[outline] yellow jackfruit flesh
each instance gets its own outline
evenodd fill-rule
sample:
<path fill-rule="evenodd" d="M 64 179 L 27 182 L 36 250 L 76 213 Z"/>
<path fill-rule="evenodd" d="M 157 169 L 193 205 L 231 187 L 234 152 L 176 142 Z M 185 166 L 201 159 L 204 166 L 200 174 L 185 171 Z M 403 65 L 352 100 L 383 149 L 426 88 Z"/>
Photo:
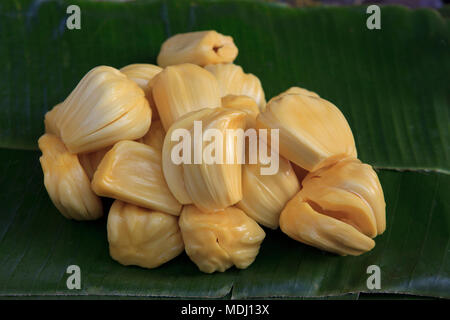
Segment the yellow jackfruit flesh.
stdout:
<path fill-rule="evenodd" d="M 163 172 L 170 189 L 176 198 L 183 204 L 193 203 L 199 208 L 207 212 L 221 210 L 236 203 L 242 199 L 241 176 L 241 165 L 238 161 L 242 154 L 244 140 L 233 139 L 232 133 L 245 128 L 245 121 L 246 113 L 226 108 L 217 108 L 215 109 L 204 109 L 190 113 L 176 121 L 166 135 L 163 148 Z M 176 164 L 173 160 L 173 154 L 180 154 L 179 147 L 183 147 L 183 139 L 172 141 L 172 136 L 176 129 L 185 129 L 192 138 L 186 149 L 191 155 L 184 163 Z M 220 137 L 209 139 L 205 136 L 199 135 L 200 141 L 196 141 L 194 121 L 202 124 L 202 130 L 204 134 L 214 131 L 221 133 Z M 195 154 L 199 155 L 200 161 L 195 162 Z M 200 146 L 203 150 L 195 151 Z M 219 151 L 222 151 L 222 158 Z"/>
<path fill-rule="evenodd" d="M 243 150 L 243 141 L 230 138 L 228 130 L 232 132 L 245 129 L 245 119 L 246 115 L 244 112 L 220 108 L 213 110 L 207 118 L 203 120 L 203 129 L 206 133 L 209 129 L 216 130 L 222 133 L 223 138 L 222 142 L 223 158 L 221 159 L 223 163 L 218 163 L 208 164 L 205 159 L 199 164 L 183 164 L 183 170 L 186 189 L 194 204 L 199 208 L 206 211 L 212 211 L 221 210 L 240 201 L 242 198 L 241 175 L 242 177 L 241 165 L 237 162 Z M 207 141 L 203 142 L 203 150 L 205 155 L 210 146 L 214 145 L 214 137 L 213 142 Z M 196 143 L 202 142 L 195 142 L 191 144 L 191 154 L 195 154 Z M 195 136 L 193 127 L 191 130 L 191 136 Z M 231 163 L 225 163 L 230 155 Z M 217 154 L 218 150 L 210 152 Z"/>
<path fill-rule="evenodd" d="M 112 147 L 113 146 L 111 146 L 89 153 L 78 154 L 78 156 L 80 163 L 90 180 L 92 180 L 94 174 L 97 168 L 104 156 Z"/>
<path fill-rule="evenodd" d="M 84 76 L 77 86 L 62 104 L 58 106 L 58 110 L 54 120 L 61 139 L 71 153 L 85 153 L 99 150 L 113 144 L 118 141 L 128 139 L 133 140 L 141 137 L 149 130 L 151 119 L 151 111 L 143 90 L 139 86 L 118 70 L 111 67 L 101 66 L 94 68 Z"/>
<path fill-rule="evenodd" d="M 319 248 L 328 251 L 343 255 L 358 255 L 373 248 L 375 244 L 372 238 L 384 231 L 385 227 L 385 205 L 383 193 L 377 175 L 369 165 L 362 164 L 358 159 L 342 159 L 337 163 L 308 174 L 302 182 L 303 188 L 286 206 L 280 215 L 280 226 L 282 231 L 294 239 Z"/>
<path fill-rule="evenodd" d="M 141 138 L 136 141 L 143 143 L 156 149 L 160 151 L 162 151 L 165 136 L 165 132 L 163 127 L 161 121 L 157 120 L 153 120 L 150 128 L 148 132 Z"/>
<path fill-rule="evenodd" d="M 153 87 L 157 79 L 157 76 L 155 76 L 149 81 L 148 82 L 147 87 L 145 91 L 147 100 L 152 110 L 152 121 L 154 120 L 158 120 L 160 119 L 159 114 L 157 109 L 156 104 L 153 97 Z"/>
<path fill-rule="evenodd" d="M 161 152 L 147 145 L 133 141 L 126 140 L 116 143 L 112 149 L 106 153 L 95 172 L 92 182 L 92 188 L 97 195 L 104 196 L 120 200 L 143 207 L 175 215 L 179 215 L 181 209 L 181 205 L 172 195 L 164 179 L 161 167 Z"/>
<path fill-rule="evenodd" d="M 269 103 L 265 112 L 260 113 L 257 118 L 257 128 L 262 129 L 279 129 L 279 150 L 281 155 L 296 164 L 308 171 L 313 171 L 335 162 L 341 158 L 350 157 L 356 158 L 357 154 L 352 132 L 345 118 L 338 108 L 324 99 L 295 94 L 288 94 L 274 100 Z"/>
<path fill-rule="evenodd" d="M 213 64 L 205 67 L 205 69 L 212 73 L 217 79 L 222 97 L 229 95 L 245 95 L 254 99 L 260 110 L 264 110 L 266 104 L 265 95 L 260 81 L 254 74 L 246 74 L 240 66 L 233 64 Z"/>
<path fill-rule="evenodd" d="M 308 198 L 314 201 L 328 210 L 335 210 L 336 207 L 350 204 L 354 207 L 364 208 L 365 214 L 361 214 L 359 218 L 366 217 L 367 223 L 370 224 L 365 227 L 362 224 L 360 228 L 367 235 L 371 237 L 381 234 L 385 231 L 386 226 L 385 203 L 383 191 L 377 175 L 371 166 L 363 163 L 359 160 L 350 158 L 344 159 L 330 166 L 308 174 L 305 178 L 303 182 L 304 191 Z M 342 190 L 341 199 L 337 199 L 333 204 L 327 203 L 327 195 L 325 189 Z M 338 201 L 343 203 L 338 205 Z M 351 220 L 355 222 L 357 218 Z M 327 204 L 331 205 L 328 208 Z M 346 193 L 351 195 L 344 195 Z"/>
<path fill-rule="evenodd" d="M 297 87 L 292 87 L 290 88 L 281 94 L 283 95 L 288 94 L 300 94 L 318 98 L 320 98 L 320 96 L 316 93 L 312 91 L 303 88 Z"/>
<path fill-rule="evenodd" d="M 92 220 L 100 218 L 103 214 L 101 200 L 91 189 L 89 179 L 81 166 L 77 156 L 70 153 L 60 139 L 52 134 L 45 134 L 38 139 L 39 148 L 42 153 L 40 161 L 44 175 L 44 184 L 51 199 L 62 215 L 69 219 L 82 220 Z"/>
<path fill-rule="evenodd" d="M 185 33 L 172 36 L 163 43 L 159 54 L 157 58 L 158 65 L 163 67 L 185 63 L 190 63 L 202 66 L 218 63 L 226 63 L 234 61 L 238 53 L 238 49 L 235 45 L 232 37 L 223 35 L 212 30 L 210 31 L 204 31 Z"/>
<path fill-rule="evenodd" d="M 133 81 L 144 91 L 146 95 L 148 94 L 147 90 L 150 89 L 148 85 L 150 81 L 154 77 L 163 70 L 161 67 L 155 65 L 149 64 L 130 64 L 120 69 L 121 72 L 126 75 L 129 79 Z"/>
<path fill-rule="evenodd" d="M 320 96 L 316 93 L 303 88 L 297 87 L 292 87 L 287 90 L 269 100 L 269 103 L 274 100 L 279 98 L 285 95 L 294 94 L 304 95 L 312 97 L 320 98 Z"/>
<path fill-rule="evenodd" d="M 265 236 L 265 232 L 258 224 L 239 209 L 234 207 L 229 207 L 222 211 L 209 213 L 202 212 L 194 206 L 189 205 L 184 207 L 179 220 L 179 224 L 185 245 L 186 252 L 190 258 L 199 268 L 202 272 L 211 273 L 217 271 L 223 272 L 234 265 L 238 268 L 243 269 L 248 267 L 255 259 L 259 251 L 259 248 Z"/>
<path fill-rule="evenodd" d="M 375 246 L 375 242 L 369 237 L 360 232 L 349 224 L 317 212 L 304 200 L 300 192 L 290 200 L 281 214 L 280 219 L 280 227 L 282 231 L 292 238 L 296 240 L 323 250 L 342 255 L 359 255 L 370 250 Z"/>
<path fill-rule="evenodd" d="M 247 114 L 246 121 L 246 128 L 256 128 L 256 118 L 259 113 L 259 109 L 255 101 L 251 98 L 247 96 L 241 95 L 228 95 L 223 97 L 222 98 L 222 107 L 227 108 L 243 111 Z"/>
<path fill-rule="evenodd" d="M 280 215 L 287 202 L 299 191 L 300 187 L 296 176 L 289 162 L 282 157 L 279 157 L 279 169 L 277 173 L 272 175 L 265 175 L 261 174 L 261 164 L 244 164 L 242 169 L 243 171 L 242 179 L 243 199 L 236 205 L 241 209 L 249 216 L 257 222 L 269 228 L 274 229 L 278 228 Z"/>
<path fill-rule="evenodd" d="M 184 250 L 184 246 L 180 230 L 178 224 L 178 218 L 172 215 L 139 207 L 116 200 L 111 207 L 108 217 L 107 228 L 110 254 L 113 259 L 124 265 L 135 265 L 147 268 L 155 268 L 178 256 Z"/>
<path fill-rule="evenodd" d="M 178 201 L 182 204 L 193 204 L 192 200 L 186 189 L 183 174 L 183 164 L 176 164 L 173 160 L 173 153 L 177 151 L 173 149 L 180 143 L 176 139 L 175 134 L 179 129 L 184 130 L 189 130 L 193 125 L 193 120 L 200 121 L 211 112 L 207 109 L 202 109 L 202 110 L 191 112 L 180 117 L 168 130 L 164 140 L 162 152 L 162 163 L 163 173 L 171 192 Z M 184 138 L 180 138 L 180 141 L 184 141 Z M 177 154 L 182 155 L 181 151 Z"/>
<path fill-rule="evenodd" d="M 194 64 L 180 64 L 182 65 L 170 66 L 164 69 L 154 80 L 152 92 L 154 101 L 160 118 L 166 132 L 176 120 L 187 113 L 204 108 L 216 108 L 221 106 L 221 100 L 219 88 L 217 81 L 213 75 L 204 69 Z"/>
<path fill-rule="evenodd" d="M 57 114 L 61 107 L 62 103 L 62 102 L 56 105 L 55 105 L 55 106 L 45 114 L 44 122 L 45 128 L 45 132 L 51 134 L 55 135 L 59 137 L 60 136 L 60 132 L 56 122 L 57 116 Z"/>
<path fill-rule="evenodd" d="M 124 67 L 119 70 L 125 74 L 128 78 L 136 83 L 144 92 L 152 112 L 151 116 L 152 120 L 159 119 L 159 116 L 153 99 L 152 90 L 154 81 L 156 75 L 160 73 L 163 69 L 158 66 L 150 64 L 132 64 Z"/>

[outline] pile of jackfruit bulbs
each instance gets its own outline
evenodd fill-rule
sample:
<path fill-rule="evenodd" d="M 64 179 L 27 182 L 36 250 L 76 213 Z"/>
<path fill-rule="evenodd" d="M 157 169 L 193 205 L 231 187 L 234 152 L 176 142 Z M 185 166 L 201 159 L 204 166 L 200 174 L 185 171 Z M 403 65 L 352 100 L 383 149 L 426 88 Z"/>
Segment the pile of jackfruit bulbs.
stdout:
<path fill-rule="evenodd" d="M 346 119 L 337 107 L 317 94 L 299 87 L 293 87 L 273 98 L 267 104 L 260 79 L 232 63 L 239 52 L 232 38 L 212 30 L 175 35 L 164 42 L 157 59 L 158 65 L 134 64 L 118 69 L 106 66 L 95 67 L 84 76 L 68 97 L 45 114 L 45 133 L 38 141 L 42 155 L 40 160 L 44 175 L 44 184 L 53 203 L 65 218 L 79 220 L 94 220 L 103 216 L 101 196 L 115 199 L 108 213 L 107 228 L 110 256 L 121 264 L 155 268 L 184 252 L 205 273 L 222 272 L 231 267 L 246 268 L 255 260 L 265 236 L 264 228 L 279 229 L 291 238 L 314 247 L 341 255 L 359 255 L 374 248 L 373 238 L 385 230 L 385 202 L 379 179 L 372 167 L 358 160 L 354 139 Z M 193 133 L 198 120 L 206 128 L 224 134 L 221 143 L 224 155 L 233 159 L 244 150 L 246 160 L 260 150 L 245 147 L 249 141 L 227 138 L 227 130 L 253 130 L 259 135 L 260 129 L 277 132 L 276 146 L 272 137 L 258 138 L 259 143 L 279 158 L 278 171 L 270 174 L 261 173 L 269 165 L 258 156 L 253 163 L 227 162 L 174 162 L 173 155 L 180 142 L 173 137 L 178 131 Z M 201 138 L 180 153 L 182 158 L 200 145 L 206 150 L 211 144 L 211 140 Z"/>

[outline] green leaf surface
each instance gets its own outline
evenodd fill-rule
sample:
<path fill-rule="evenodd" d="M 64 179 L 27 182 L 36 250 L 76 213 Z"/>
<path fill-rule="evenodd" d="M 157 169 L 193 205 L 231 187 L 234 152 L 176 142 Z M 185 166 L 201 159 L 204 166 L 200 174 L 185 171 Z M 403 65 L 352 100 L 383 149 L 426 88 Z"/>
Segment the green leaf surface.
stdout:
<path fill-rule="evenodd" d="M 0 296 L 62 296 L 66 295 L 123 297 L 230 297 L 235 298 L 340 296 L 353 298 L 366 291 L 367 267 L 373 264 L 380 266 L 382 274 L 381 292 L 450 298 L 450 260 L 448 256 L 450 233 L 450 120 L 450 30 L 448 20 L 431 10 L 411 10 L 401 7 L 382 7 L 382 30 L 367 30 L 365 7 L 337 8 L 332 7 L 297 9 L 247 1 L 140 1 L 121 3 L 78 1 L 82 14 L 82 30 L 65 29 L 67 1 L 16 1 L 0 2 L 0 158 L 1 206 L 0 213 Z M 118 67 L 137 62 L 155 63 L 161 43 L 169 36 L 176 33 L 212 28 L 233 36 L 240 51 L 236 64 L 260 77 L 268 99 L 295 84 L 310 89 L 336 104 L 346 116 L 354 132 L 360 159 L 378 168 L 387 203 L 387 231 L 376 239 L 376 249 L 359 257 L 338 257 L 293 241 L 278 231 L 269 231 L 255 263 L 245 270 L 231 269 L 224 273 L 204 275 L 183 255 L 155 270 L 121 266 L 109 257 L 104 218 L 96 222 L 75 222 L 64 219 L 52 204 L 46 192 L 38 159 L 37 140 L 43 131 L 43 118 L 46 111 L 66 97 L 85 73 L 93 67 L 102 64 Z M 82 290 L 68 290 L 66 268 L 72 264 L 80 265 L 82 272 Z"/>

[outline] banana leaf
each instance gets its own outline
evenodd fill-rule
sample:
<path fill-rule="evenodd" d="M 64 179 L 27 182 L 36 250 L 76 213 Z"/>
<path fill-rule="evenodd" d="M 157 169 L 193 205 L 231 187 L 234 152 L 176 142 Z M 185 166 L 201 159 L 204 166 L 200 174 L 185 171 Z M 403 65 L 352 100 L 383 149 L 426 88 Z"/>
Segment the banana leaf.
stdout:
<path fill-rule="evenodd" d="M 450 117 L 450 30 L 448 20 L 435 11 L 391 6 L 381 7 L 381 30 L 366 29 L 366 7 L 329 7 L 295 8 L 250 1 L 189 1 L 77 2 L 81 10 L 81 30 L 68 30 L 66 24 L 68 1 L 1 1 L 0 3 L 0 182 L 2 187 L 0 217 L 0 297 L 192 297 L 207 298 L 316 297 L 339 296 L 358 299 L 359 293 L 388 293 L 450 298 L 450 258 L 448 254 L 450 238 Z M 255 262 L 246 270 L 231 269 L 223 273 L 203 274 L 184 254 L 157 269 L 149 270 L 121 265 L 109 258 L 105 218 L 95 222 L 75 222 L 64 219 L 52 204 L 44 187 L 36 141 L 43 132 L 43 119 L 45 112 L 64 99 L 88 70 L 97 65 L 121 66 L 136 62 L 155 63 L 161 43 L 174 33 L 211 29 L 233 36 L 240 51 L 236 63 L 260 78 L 268 99 L 291 86 L 301 86 L 317 92 L 340 107 L 353 129 L 360 159 L 376 168 L 384 190 L 387 206 L 387 231 L 376 239 L 376 248 L 360 257 L 338 257 L 294 241 L 278 231 L 269 231 Z M 81 266 L 81 290 L 69 290 L 66 285 L 68 265 Z M 381 288 L 369 290 L 366 283 L 369 265 L 378 265 L 381 271 Z"/>

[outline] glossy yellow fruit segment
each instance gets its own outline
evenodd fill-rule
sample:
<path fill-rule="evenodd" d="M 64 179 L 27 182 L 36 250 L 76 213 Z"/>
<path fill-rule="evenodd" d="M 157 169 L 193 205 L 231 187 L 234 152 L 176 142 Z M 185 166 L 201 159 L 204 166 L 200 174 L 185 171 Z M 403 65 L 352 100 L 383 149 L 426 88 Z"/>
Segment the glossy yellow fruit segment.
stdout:
<path fill-rule="evenodd" d="M 256 117 L 260 112 L 255 100 L 250 97 L 243 95 L 228 95 L 221 98 L 222 103 L 222 107 L 227 108 L 243 111 L 247 114 L 246 119 L 246 128 L 256 128 Z"/>
<path fill-rule="evenodd" d="M 125 74 L 128 78 L 136 83 L 144 92 L 152 112 L 152 120 L 159 119 L 159 117 L 153 97 L 152 90 L 154 82 L 155 76 L 160 73 L 163 69 L 158 66 L 150 64 L 130 64 L 120 69 L 121 72 Z"/>
<path fill-rule="evenodd" d="M 202 272 L 211 273 L 218 271 L 223 272 L 234 265 L 240 269 L 247 268 L 255 259 L 259 251 L 260 246 L 265 236 L 265 232 L 258 224 L 239 209 L 234 207 L 230 207 L 222 211 L 209 213 L 202 212 L 194 206 L 189 205 L 184 207 L 179 220 L 180 227 L 185 245 L 186 252 L 190 258 L 199 268 Z"/>
<path fill-rule="evenodd" d="M 45 114 L 44 122 L 45 128 L 45 132 L 51 134 L 55 135 L 59 137 L 60 135 L 60 131 L 58 127 L 56 119 L 57 119 L 57 114 L 60 108 L 61 108 L 62 102 L 55 106 Z"/>
<path fill-rule="evenodd" d="M 244 141 L 232 138 L 231 134 L 237 130 L 244 130 L 246 113 L 226 108 L 217 108 L 215 109 L 204 109 L 188 114 L 177 121 L 170 129 L 165 138 L 163 149 L 163 172 L 170 189 L 176 198 L 183 204 L 192 203 L 205 212 L 222 210 L 229 206 L 233 205 L 242 199 L 241 176 L 241 165 L 238 160 L 242 155 Z M 203 133 L 215 131 L 221 134 L 217 139 L 218 145 L 213 144 L 212 141 L 216 142 L 215 138 L 208 140 L 200 133 L 198 142 L 196 139 L 195 126 L 196 121 L 201 124 Z M 184 138 L 172 140 L 172 133 L 178 129 L 183 129 L 191 138 L 187 144 L 183 145 Z M 187 152 L 192 156 L 179 164 L 173 161 L 175 155 Z M 223 151 L 221 159 L 213 159 L 210 155 L 219 154 L 219 150 Z M 197 164 L 195 154 L 199 155 Z M 231 161 L 227 164 L 227 156 Z M 180 151 L 180 147 L 185 147 Z M 217 150 L 213 149 L 217 146 Z"/>
<path fill-rule="evenodd" d="M 242 175 L 241 164 L 237 163 L 239 158 L 242 153 L 244 141 L 230 138 L 231 134 L 237 130 L 244 130 L 246 115 L 244 112 L 228 109 L 218 108 L 213 110 L 207 118 L 203 120 L 203 129 L 205 133 L 209 130 L 216 130 L 222 133 L 222 149 L 223 159 L 222 163 L 217 163 L 207 164 L 205 157 L 201 164 L 183 164 L 183 173 L 186 189 L 191 198 L 193 203 L 200 209 L 208 212 L 211 211 L 222 210 L 236 203 L 242 199 L 242 186 L 241 182 Z M 208 148 L 212 144 L 205 140 L 202 142 L 195 142 L 191 144 L 191 154 L 195 153 L 196 143 L 203 143 L 203 155 L 208 154 Z M 231 157 L 232 163 L 227 163 L 227 157 Z M 194 136 L 194 129 L 191 129 L 191 136 Z M 217 152 L 213 150 L 210 154 Z"/>
<path fill-rule="evenodd" d="M 59 136 L 71 153 L 84 153 L 96 151 L 111 145 L 121 140 L 130 139 L 137 139 L 143 136 L 149 129 L 151 120 L 151 111 L 143 90 L 134 82 L 118 70 L 108 66 L 100 66 L 94 68 L 86 74 L 76 87 L 62 104 L 58 106 L 54 119 L 55 125 L 59 131 Z"/>
<path fill-rule="evenodd" d="M 174 215 L 179 215 L 181 208 L 181 204 L 172 196 L 163 176 L 161 165 L 161 152 L 147 145 L 133 141 L 121 141 L 114 145 L 112 149 L 106 153 L 94 174 L 92 182 L 92 187 L 95 193 L 99 195 L 121 200 L 128 203 Z"/>
<path fill-rule="evenodd" d="M 135 265 L 146 268 L 155 268 L 178 256 L 184 250 L 184 246 L 180 230 L 178 224 L 178 218 L 172 215 L 139 207 L 116 200 L 111 207 L 108 217 L 107 228 L 110 254 L 113 259 L 124 265 Z"/>
<path fill-rule="evenodd" d="M 190 63 L 202 66 L 218 63 L 226 63 L 234 61 L 238 53 L 238 49 L 235 45 L 232 37 L 223 35 L 215 31 L 211 30 L 209 31 L 202 31 L 178 34 L 171 37 L 163 43 L 159 54 L 157 58 L 158 65 L 163 67 L 185 63 Z"/>
<path fill-rule="evenodd" d="M 152 121 L 155 120 L 159 120 L 160 118 L 153 96 L 153 87 L 156 82 L 157 78 L 157 76 L 155 76 L 149 81 L 148 82 L 146 90 L 144 90 L 146 94 L 146 98 L 151 108 L 152 112 Z"/>
<path fill-rule="evenodd" d="M 149 87 L 149 82 L 158 74 L 163 70 L 161 67 L 155 65 L 149 64 L 130 64 L 120 69 L 121 72 L 126 75 L 129 79 L 133 81 L 144 91 L 146 95 L 151 91 Z"/>
<path fill-rule="evenodd" d="M 357 159 L 350 158 L 341 160 L 334 164 L 307 175 L 302 182 L 303 187 L 299 193 L 287 204 L 280 217 L 280 226 L 283 232 L 297 240 L 322 249 L 344 255 L 358 255 L 373 248 L 375 244 L 371 238 L 384 232 L 386 226 L 385 217 L 385 204 L 383 192 L 377 176 L 371 166 L 362 163 Z"/>
<path fill-rule="evenodd" d="M 44 184 L 51 199 L 62 215 L 69 219 L 80 220 L 92 220 L 100 218 L 103 214 L 101 200 L 91 189 L 89 179 L 81 166 L 77 156 L 70 153 L 59 138 L 51 134 L 45 134 L 38 139 L 39 148 L 42 153 L 40 161 L 44 175 Z"/>
<path fill-rule="evenodd" d="M 160 120 L 153 120 L 150 128 L 148 132 L 141 138 L 136 141 L 143 143 L 156 149 L 160 151 L 162 151 L 165 135 L 165 131 Z"/>
<path fill-rule="evenodd" d="M 330 166 L 308 174 L 303 181 L 303 185 L 305 193 L 311 200 L 316 202 L 327 210 L 337 211 L 341 210 L 346 206 L 355 208 L 362 208 L 364 212 L 358 215 L 355 219 L 351 219 L 356 226 L 367 235 L 372 237 L 384 233 L 386 226 L 386 206 L 383 191 L 380 182 L 376 173 L 371 166 L 363 163 L 359 159 L 344 159 Z M 341 194 L 333 193 L 336 191 L 342 192 Z M 360 219 L 361 223 L 357 223 Z"/>
<path fill-rule="evenodd" d="M 254 74 L 246 74 L 240 66 L 231 63 L 227 64 L 214 64 L 206 66 L 205 69 L 212 73 L 216 77 L 219 84 L 221 95 L 223 97 L 229 95 L 245 95 L 254 99 L 260 110 L 264 110 L 266 104 L 265 95 L 260 81 Z"/>
<path fill-rule="evenodd" d="M 80 164 L 91 181 L 97 168 L 101 161 L 105 155 L 112 147 L 113 146 L 110 146 L 90 153 L 77 154 L 80 162 Z"/>
<path fill-rule="evenodd" d="M 203 68 L 193 64 L 180 64 L 182 65 L 171 66 L 164 69 L 155 79 L 152 90 L 153 98 L 157 108 L 159 116 L 165 130 L 168 131 L 173 122 L 174 122 L 186 113 L 204 108 L 216 108 L 221 106 L 221 99 L 218 83 L 214 76 Z"/>
<path fill-rule="evenodd" d="M 327 251 L 342 255 L 359 255 L 370 250 L 375 246 L 375 242 L 369 237 L 360 232 L 349 224 L 317 212 L 302 198 L 301 191 L 293 199 L 288 202 L 280 217 L 280 226 L 281 230 L 293 239 L 318 248 Z"/>
<path fill-rule="evenodd" d="M 345 118 L 338 108 L 331 103 L 323 99 L 297 94 L 288 94 L 271 101 L 267 106 L 266 111 L 259 114 L 257 118 L 257 127 L 261 129 L 279 129 L 279 149 L 281 155 L 308 171 L 314 171 L 345 157 L 352 157 L 356 158 L 357 154 L 352 132 Z"/>
<path fill-rule="evenodd" d="M 177 152 L 173 149 L 179 144 L 179 141 L 184 141 L 184 137 L 177 138 L 175 134 L 178 130 L 187 130 L 190 134 L 190 130 L 193 126 L 194 121 L 203 121 L 211 112 L 208 108 L 197 111 L 188 113 L 178 119 L 169 129 L 165 137 L 162 152 L 162 163 L 163 173 L 170 190 L 176 199 L 182 204 L 193 204 L 192 200 L 186 189 L 183 170 L 183 164 L 176 164 L 173 160 L 173 154 Z M 189 149 L 190 144 L 186 145 Z M 180 150 L 178 154 L 183 153 Z"/>
<path fill-rule="evenodd" d="M 279 219 L 281 212 L 289 200 L 300 190 L 300 186 L 296 176 L 288 160 L 280 156 L 279 161 L 279 169 L 277 173 L 273 175 L 261 175 L 261 163 L 253 164 L 243 164 L 243 170 L 242 181 L 243 199 L 236 205 L 254 220 L 262 225 L 272 229 L 277 229 L 279 225 Z"/>
<path fill-rule="evenodd" d="M 291 94 L 295 94 L 304 95 L 312 97 L 320 98 L 320 96 L 316 93 L 312 91 L 299 87 L 292 87 L 287 90 L 269 100 L 269 104 L 272 101 L 277 99 L 283 96 Z"/>

